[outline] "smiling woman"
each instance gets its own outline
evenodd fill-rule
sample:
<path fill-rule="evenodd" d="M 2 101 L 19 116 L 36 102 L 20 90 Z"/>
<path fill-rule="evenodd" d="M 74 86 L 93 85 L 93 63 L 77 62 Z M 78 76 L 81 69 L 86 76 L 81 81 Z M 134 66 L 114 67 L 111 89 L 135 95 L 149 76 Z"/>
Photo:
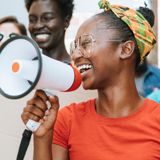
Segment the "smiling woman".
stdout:
<path fill-rule="evenodd" d="M 95 15 L 84 22 L 80 27 L 74 40 L 71 44 L 71 55 L 74 63 L 81 73 L 83 81 L 83 88 L 87 90 L 97 90 L 98 94 L 98 98 L 77 104 L 73 103 L 65 107 L 58 111 L 59 104 L 57 96 L 47 97 L 44 92 L 40 91 L 36 92 L 33 98 L 29 100 L 22 114 L 22 119 L 25 124 L 35 113 L 37 121 L 42 121 L 42 124 L 34 134 L 34 160 L 118 160 L 125 160 L 129 159 L 140 160 L 160 160 L 160 138 L 159 134 L 160 130 L 160 104 L 140 96 L 137 91 L 134 78 L 136 66 L 144 59 L 156 45 L 156 37 L 149 23 L 139 12 L 127 7 L 118 5 L 112 5 L 107 1 L 101 0 L 98 5 L 105 11 Z M 50 101 L 51 109 L 47 111 L 47 105 Z"/>
<path fill-rule="evenodd" d="M 52 58 L 62 61 L 67 60 L 67 61 L 71 61 L 71 59 L 68 53 L 67 52 L 64 42 L 65 33 L 70 23 L 70 18 L 71 20 L 74 5 L 72 0 L 25 0 L 25 4 L 27 9 L 29 13 L 29 24 L 28 28 L 32 38 L 34 39 L 42 50 L 43 54 L 44 54 Z"/>
<path fill-rule="evenodd" d="M 27 35 L 27 32 L 25 26 L 21 23 L 19 23 L 16 17 L 12 16 L 6 16 L 8 17 L 4 17 L 0 19 L 0 46 L 7 40 L 12 37 L 16 36 L 17 35 Z"/>

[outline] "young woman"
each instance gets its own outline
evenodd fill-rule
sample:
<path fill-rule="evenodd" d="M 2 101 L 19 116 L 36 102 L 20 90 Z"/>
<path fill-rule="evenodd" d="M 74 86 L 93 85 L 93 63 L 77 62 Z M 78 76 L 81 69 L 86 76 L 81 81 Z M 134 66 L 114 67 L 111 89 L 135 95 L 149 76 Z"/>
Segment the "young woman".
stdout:
<path fill-rule="evenodd" d="M 57 60 L 62 61 L 66 61 L 71 62 L 71 57 L 67 51 L 65 45 L 64 41 L 65 35 L 66 30 L 69 26 L 73 11 L 74 6 L 73 1 L 74 0 L 25 0 L 25 5 L 29 13 L 29 24 L 28 28 L 32 39 L 36 41 L 38 45 L 42 50 L 43 54 Z M 61 92 L 58 94 L 60 101 L 60 106 L 63 107 L 73 102 L 73 100 L 76 102 L 86 101 L 86 100 L 97 97 L 97 92 L 95 91 L 90 91 L 84 92 L 83 88 L 79 86 L 79 89 L 73 92 L 67 93 L 68 94 Z"/>
<path fill-rule="evenodd" d="M 28 101 L 26 106 L 22 114 L 22 121 L 26 124 L 29 119 L 33 119 L 33 114 L 35 122 L 41 120 L 42 124 L 34 134 L 34 160 L 70 160 L 80 160 L 84 159 L 91 160 L 105 160 L 109 159 L 116 160 L 123 160 L 130 159 L 143 160 L 152 159 L 156 160 L 160 159 L 160 139 L 159 135 L 160 127 L 160 105 L 154 101 L 140 97 L 136 89 L 134 78 L 135 74 L 135 69 L 140 61 L 149 53 L 156 43 L 156 39 L 151 27 L 141 14 L 127 7 L 115 5 L 110 5 L 108 1 L 99 1 L 100 7 L 105 9 L 105 11 L 92 17 L 83 23 L 79 29 L 75 40 L 71 44 L 71 53 L 72 59 L 81 73 L 83 81 L 83 88 L 92 90 L 97 88 L 98 94 L 98 98 L 77 104 L 73 103 L 69 106 L 65 107 L 58 112 L 58 98 L 55 96 L 47 97 L 43 91 L 37 91 L 32 99 Z M 47 111 L 47 105 L 51 105 L 51 109 Z"/>
<path fill-rule="evenodd" d="M 66 60 L 67 61 L 71 61 L 71 58 L 67 51 L 65 47 L 64 40 L 66 30 L 69 26 L 72 15 L 74 5 L 73 4 L 73 0 L 25 0 L 25 4 L 28 12 L 29 14 L 29 24 L 28 28 L 31 36 L 37 43 L 38 45 L 42 50 L 43 54 L 44 54 L 52 58 L 62 61 Z"/>
<path fill-rule="evenodd" d="M 9 17 L 4 17 L 0 19 L 0 46 L 7 40 L 12 37 L 18 34 L 19 35 L 27 35 L 27 32 L 25 26 L 21 23 L 19 23 L 16 17 L 12 16 L 7 16 Z"/>

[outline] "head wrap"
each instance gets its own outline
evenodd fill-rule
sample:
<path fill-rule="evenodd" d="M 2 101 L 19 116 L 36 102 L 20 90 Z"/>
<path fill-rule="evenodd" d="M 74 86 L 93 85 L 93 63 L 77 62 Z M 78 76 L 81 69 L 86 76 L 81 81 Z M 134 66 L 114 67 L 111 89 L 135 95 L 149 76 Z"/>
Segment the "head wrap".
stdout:
<path fill-rule="evenodd" d="M 114 5 L 110 5 L 110 3 L 108 1 L 102 0 L 98 3 L 99 5 L 99 7 L 104 9 L 104 11 L 112 10 L 113 13 L 124 22 L 125 22 L 132 31 L 134 35 L 140 53 L 140 57 L 142 61 L 156 45 L 156 38 L 151 26 L 150 25 L 146 19 L 138 12 L 134 10 L 124 6 Z"/>

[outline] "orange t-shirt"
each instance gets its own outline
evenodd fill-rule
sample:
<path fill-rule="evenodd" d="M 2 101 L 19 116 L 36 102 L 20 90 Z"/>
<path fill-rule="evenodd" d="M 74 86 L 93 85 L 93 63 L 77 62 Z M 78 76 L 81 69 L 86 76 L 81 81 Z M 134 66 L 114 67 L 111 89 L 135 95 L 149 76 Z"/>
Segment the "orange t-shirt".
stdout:
<path fill-rule="evenodd" d="M 59 111 L 56 123 L 54 129 L 54 133 L 52 142 L 56 144 L 60 145 L 68 149 L 69 151 L 70 160 L 134 160 L 160 160 L 160 104 L 146 98 L 145 102 L 139 110 L 133 114 L 125 117 L 115 118 L 109 118 L 100 116 L 96 113 L 95 108 L 95 99 L 84 102 L 77 104 L 72 104 L 69 106 L 63 108 Z"/>

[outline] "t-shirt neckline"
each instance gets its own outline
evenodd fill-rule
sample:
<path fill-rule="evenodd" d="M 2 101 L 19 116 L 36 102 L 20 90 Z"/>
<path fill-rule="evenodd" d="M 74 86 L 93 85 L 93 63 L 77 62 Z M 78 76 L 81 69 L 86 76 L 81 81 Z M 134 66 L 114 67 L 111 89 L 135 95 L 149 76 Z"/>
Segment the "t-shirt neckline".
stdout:
<path fill-rule="evenodd" d="M 145 98 L 145 100 L 143 104 L 139 110 L 132 114 L 124 117 L 113 118 L 105 117 L 98 115 L 95 108 L 95 103 L 96 99 L 92 100 L 90 106 L 90 111 L 92 115 L 93 119 L 99 123 L 104 124 L 108 124 L 106 125 L 110 124 L 113 125 L 114 122 L 114 124 L 118 123 L 122 123 L 124 122 L 133 123 L 135 120 L 140 119 L 141 119 L 145 113 L 145 112 L 147 108 L 147 104 L 149 100 L 150 99 Z"/>

